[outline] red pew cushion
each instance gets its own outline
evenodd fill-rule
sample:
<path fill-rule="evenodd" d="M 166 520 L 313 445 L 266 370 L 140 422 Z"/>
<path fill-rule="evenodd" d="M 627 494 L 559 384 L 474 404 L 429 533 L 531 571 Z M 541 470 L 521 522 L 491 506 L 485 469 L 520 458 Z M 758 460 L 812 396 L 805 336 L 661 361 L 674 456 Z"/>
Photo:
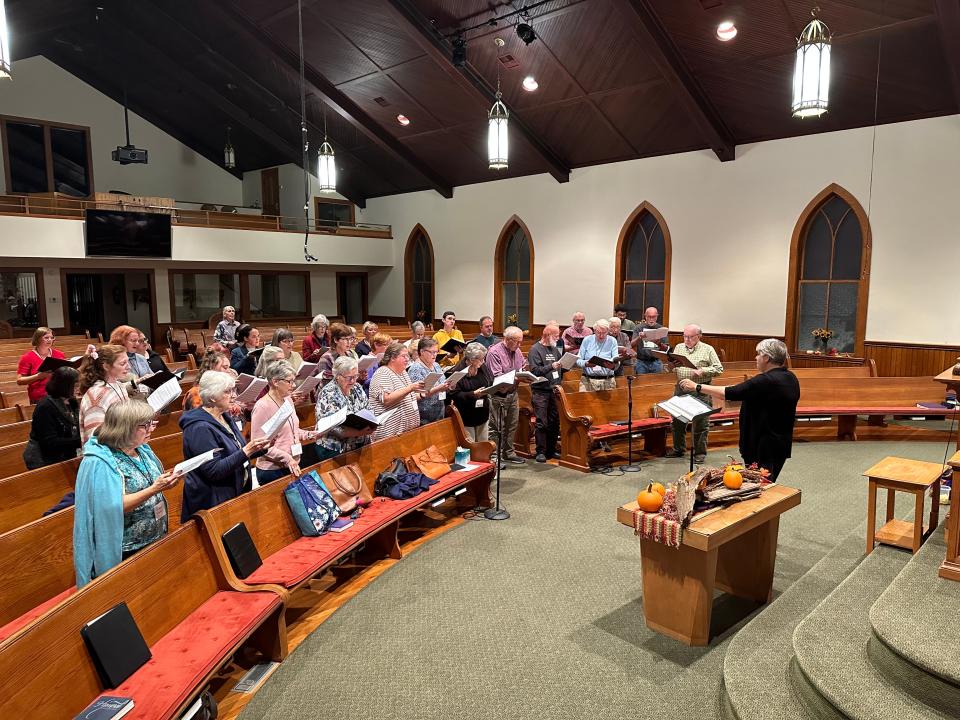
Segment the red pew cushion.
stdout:
<path fill-rule="evenodd" d="M 474 463 L 480 467 L 446 474 L 427 491 L 413 498 L 400 501 L 377 497 L 354 522 L 352 526 L 340 533 L 328 533 L 315 537 L 302 537 L 264 559 L 262 566 L 243 581 L 249 584 L 278 584 L 289 588 L 294 587 L 308 579 L 376 532 L 416 508 L 431 501 L 462 484 L 491 470 L 492 463 Z"/>
<path fill-rule="evenodd" d="M 610 437 L 618 435 L 626 435 L 627 431 L 627 425 L 618 425 L 611 423 L 607 423 L 589 427 L 588 433 L 591 438 L 601 438 Z M 658 418 L 643 418 L 632 421 L 632 430 L 639 431 L 668 426 L 670 423 L 668 419 Z"/>
<path fill-rule="evenodd" d="M 134 698 L 135 708 L 125 717 L 158 719 L 172 717 L 175 712 L 201 684 L 205 676 L 225 659 L 237 644 L 253 632 L 269 614 L 282 604 L 280 597 L 273 592 L 245 592 L 221 591 L 212 596 L 151 647 L 152 658 L 117 689 L 106 691 L 104 695 Z"/>

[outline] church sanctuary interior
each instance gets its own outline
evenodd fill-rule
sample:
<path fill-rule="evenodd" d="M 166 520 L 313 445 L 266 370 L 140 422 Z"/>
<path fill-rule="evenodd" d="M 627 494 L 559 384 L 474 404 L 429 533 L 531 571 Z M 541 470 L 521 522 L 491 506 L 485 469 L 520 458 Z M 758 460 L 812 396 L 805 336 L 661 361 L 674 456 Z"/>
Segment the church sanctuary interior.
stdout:
<path fill-rule="evenodd" d="M 0 0 L 0 717 L 39 720 L 315 720 L 583 720 L 960 720 L 960 479 L 960 315 L 954 274 L 960 266 L 960 0 Z"/>

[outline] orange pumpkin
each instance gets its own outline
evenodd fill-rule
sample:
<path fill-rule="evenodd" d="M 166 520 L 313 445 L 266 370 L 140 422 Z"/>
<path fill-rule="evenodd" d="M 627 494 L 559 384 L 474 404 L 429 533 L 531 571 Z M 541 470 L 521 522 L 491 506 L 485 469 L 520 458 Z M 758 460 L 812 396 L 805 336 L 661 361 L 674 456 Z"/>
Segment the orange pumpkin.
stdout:
<path fill-rule="evenodd" d="M 637 502 L 639 509 L 645 512 L 654 513 L 660 510 L 663 503 L 663 497 L 653 489 L 653 484 L 649 484 L 646 490 L 640 492 L 637 497 Z"/>
<path fill-rule="evenodd" d="M 658 482 L 651 483 L 652 490 L 657 493 L 662 497 L 666 496 L 665 495 L 666 489 L 664 485 Z"/>
<path fill-rule="evenodd" d="M 740 488 L 742 486 L 743 478 L 741 473 L 733 466 L 729 466 L 725 471 L 723 477 L 723 483 L 725 487 L 735 490 Z"/>

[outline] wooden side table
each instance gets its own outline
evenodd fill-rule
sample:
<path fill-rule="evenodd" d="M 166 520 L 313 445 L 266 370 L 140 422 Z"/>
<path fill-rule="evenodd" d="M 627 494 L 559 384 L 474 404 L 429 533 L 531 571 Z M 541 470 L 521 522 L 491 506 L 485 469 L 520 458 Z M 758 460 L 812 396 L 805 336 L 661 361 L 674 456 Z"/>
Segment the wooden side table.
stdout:
<path fill-rule="evenodd" d="M 939 518 L 939 497 L 940 477 L 944 468 L 941 464 L 895 457 L 886 457 L 863 473 L 869 482 L 866 553 L 871 553 L 877 542 L 908 549 L 914 553 L 918 551 L 924 539 L 937 527 Z M 899 491 L 913 494 L 915 499 L 915 512 L 913 522 L 895 519 L 895 494 Z M 887 489 L 886 522 L 879 530 L 875 529 L 876 521 L 876 494 L 879 489 Z M 929 490 L 933 495 L 928 528 L 923 525 L 924 498 Z"/>
<path fill-rule="evenodd" d="M 938 573 L 940 577 L 960 582 L 960 452 L 957 452 L 948 462 L 952 470 L 953 475 L 950 496 L 950 505 L 947 538 L 947 550 L 945 559 L 941 565 Z"/>

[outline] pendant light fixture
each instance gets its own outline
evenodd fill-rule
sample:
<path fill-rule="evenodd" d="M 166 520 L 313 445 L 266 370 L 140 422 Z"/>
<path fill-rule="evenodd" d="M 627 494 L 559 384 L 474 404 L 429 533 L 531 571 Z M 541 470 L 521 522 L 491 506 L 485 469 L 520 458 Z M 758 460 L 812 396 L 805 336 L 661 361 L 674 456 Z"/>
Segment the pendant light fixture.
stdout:
<path fill-rule="evenodd" d="M 231 142 L 231 127 L 227 125 L 226 142 L 224 149 L 224 167 L 227 169 L 232 169 L 236 167 L 235 152 Z"/>
<path fill-rule="evenodd" d="M 488 153 L 489 169 L 499 170 L 508 168 L 509 153 L 508 148 L 508 133 L 509 113 L 501 99 L 500 74 L 500 63 L 498 58 L 497 63 L 497 89 L 495 97 L 495 101 L 488 114 Z M 506 43 L 500 38 L 496 38 L 494 42 L 499 49 Z"/>
<path fill-rule="evenodd" d="M 324 192 L 336 192 L 336 174 L 335 155 L 331 143 L 328 141 L 326 123 L 326 115 L 324 112 L 324 140 L 318 151 L 317 162 L 317 175 L 319 182 L 319 191 Z"/>
<path fill-rule="evenodd" d="M 10 46 L 8 28 L 4 4 L 4 0 L 0 0 L 0 78 L 12 78 L 12 56 Z"/>
<path fill-rule="evenodd" d="M 831 36 L 828 27 L 817 18 L 820 8 L 816 7 L 812 10 L 813 19 L 804 29 L 798 39 L 795 63 L 792 111 L 793 116 L 798 118 L 817 117 L 828 111 L 828 95 L 830 80 L 830 64 Z"/>
<path fill-rule="evenodd" d="M 302 0 L 297 0 L 298 39 L 299 43 L 299 81 L 300 85 L 301 137 L 304 199 L 303 203 L 304 223 L 304 237 L 303 250 L 305 262 L 318 262 L 318 258 L 309 252 L 308 242 L 310 235 L 310 218 L 309 214 L 310 204 L 309 149 L 309 136 L 306 115 L 306 93 L 304 55 L 302 12 Z"/>

